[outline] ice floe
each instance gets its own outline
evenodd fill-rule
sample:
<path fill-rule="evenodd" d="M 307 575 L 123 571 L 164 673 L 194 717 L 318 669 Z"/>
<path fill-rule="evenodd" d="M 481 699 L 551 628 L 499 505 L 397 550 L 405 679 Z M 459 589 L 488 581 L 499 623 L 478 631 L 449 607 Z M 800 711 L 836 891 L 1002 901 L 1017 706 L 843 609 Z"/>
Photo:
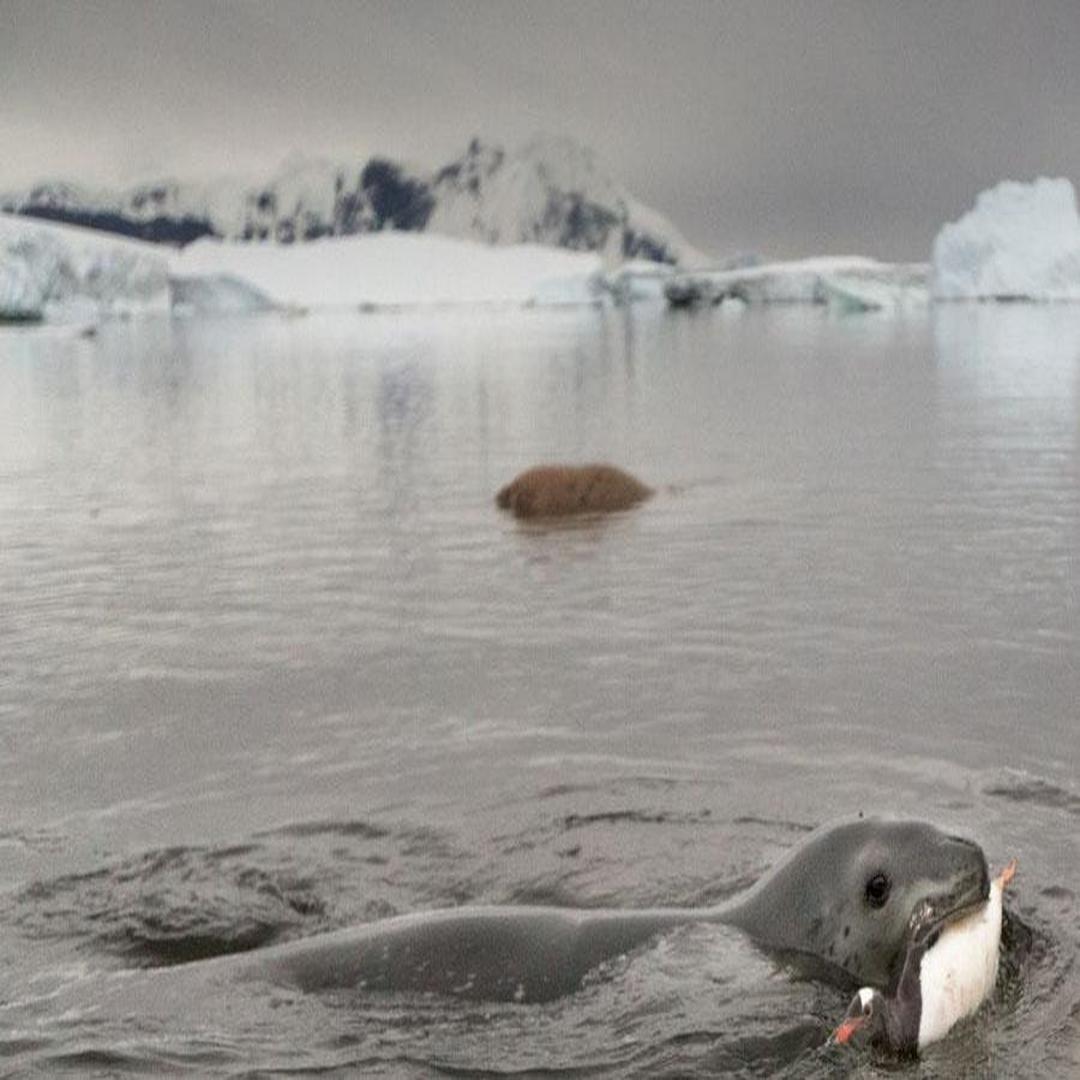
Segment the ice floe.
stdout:
<path fill-rule="evenodd" d="M 928 267 L 924 264 L 891 264 L 860 256 L 825 256 L 673 275 L 664 292 L 672 306 L 686 306 L 698 303 L 719 303 L 736 300 L 746 304 L 831 304 L 845 310 L 895 309 L 926 303 Z"/>

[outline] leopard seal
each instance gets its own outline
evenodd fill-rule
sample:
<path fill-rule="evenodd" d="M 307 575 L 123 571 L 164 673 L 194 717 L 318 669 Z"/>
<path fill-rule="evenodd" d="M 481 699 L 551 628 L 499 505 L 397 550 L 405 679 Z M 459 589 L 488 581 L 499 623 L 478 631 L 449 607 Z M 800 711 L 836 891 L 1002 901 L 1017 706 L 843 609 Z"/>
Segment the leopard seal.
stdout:
<path fill-rule="evenodd" d="M 404 915 L 259 950 L 245 958 L 247 974 L 311 991 L 338 989 L 434 994 L 481 1001 L 547 1002 L 574 992 L 596 966 L 639 948 L 667 930 L 693 922 L 719 922 L 738 928 L 760 946 L 822 961 L 822 969 L 846 981 L 887 988 L 900 973 L 912 919 L 939 918 L 986 899 L 990 892 L 986 859 L 979 845 L 922 822 L 861 818 L 830 825 L 811 833 L 746 892 L 717 907 L 585 910 L 530 906 L 466 907 Z"/>

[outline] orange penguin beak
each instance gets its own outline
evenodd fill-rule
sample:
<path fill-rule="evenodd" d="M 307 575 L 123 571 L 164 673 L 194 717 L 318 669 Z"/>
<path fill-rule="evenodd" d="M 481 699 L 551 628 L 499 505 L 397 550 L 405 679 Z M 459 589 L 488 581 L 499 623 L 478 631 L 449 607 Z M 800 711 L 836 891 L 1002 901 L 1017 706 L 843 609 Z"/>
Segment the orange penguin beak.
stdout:
<path fill-rule="evenodd" d="M 831 1040 L 837 1044 L 846 1045 L 853 1037 L 865 1024 L 865 1019 L 860 1016 L 845 1019 L 837 1029 L 833 1033 Z"/>

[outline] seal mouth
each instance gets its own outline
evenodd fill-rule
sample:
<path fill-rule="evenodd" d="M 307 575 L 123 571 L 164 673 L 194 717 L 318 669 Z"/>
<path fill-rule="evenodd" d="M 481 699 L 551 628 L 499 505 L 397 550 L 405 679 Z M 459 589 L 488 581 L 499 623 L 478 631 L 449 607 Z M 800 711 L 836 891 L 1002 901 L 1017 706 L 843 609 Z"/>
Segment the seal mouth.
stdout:
<path fill-rule="evenodd" d="M 982 908 L 990 898 L 990 884 L 989 871 L 984 858 L 980 860 L 980 866 L 965 874 L 955 887 L 943 893 L 920 900 L 915 906 L 909 919 L 909 930 L 914 935 L 932 932 L 961 919 Z"/>

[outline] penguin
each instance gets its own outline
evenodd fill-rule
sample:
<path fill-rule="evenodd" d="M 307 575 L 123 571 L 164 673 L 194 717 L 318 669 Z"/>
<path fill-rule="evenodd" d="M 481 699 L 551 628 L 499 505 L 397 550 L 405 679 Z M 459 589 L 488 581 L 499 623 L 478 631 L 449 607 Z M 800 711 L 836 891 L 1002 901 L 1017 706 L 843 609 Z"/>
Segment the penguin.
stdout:
<path fill-rule="evenodd" d="M 939 923 L 916 924 L 896 990 L 891 996 L 869 986 L 858 990 L 831 1041 L 846 1045 L 858 1035 L 868 1038 L 871 1046 L 901 1056 L 915 1056 L 930 1044 L 943 1038 L 959 1021 L 975 1013 L 990 994 L 996 982 L 1003 913 L 1003 890 L 1016 874 L 1016 863 L 1014 859 L 991 884 L 989 899 L 975 910 L 943 925 Z"/>

